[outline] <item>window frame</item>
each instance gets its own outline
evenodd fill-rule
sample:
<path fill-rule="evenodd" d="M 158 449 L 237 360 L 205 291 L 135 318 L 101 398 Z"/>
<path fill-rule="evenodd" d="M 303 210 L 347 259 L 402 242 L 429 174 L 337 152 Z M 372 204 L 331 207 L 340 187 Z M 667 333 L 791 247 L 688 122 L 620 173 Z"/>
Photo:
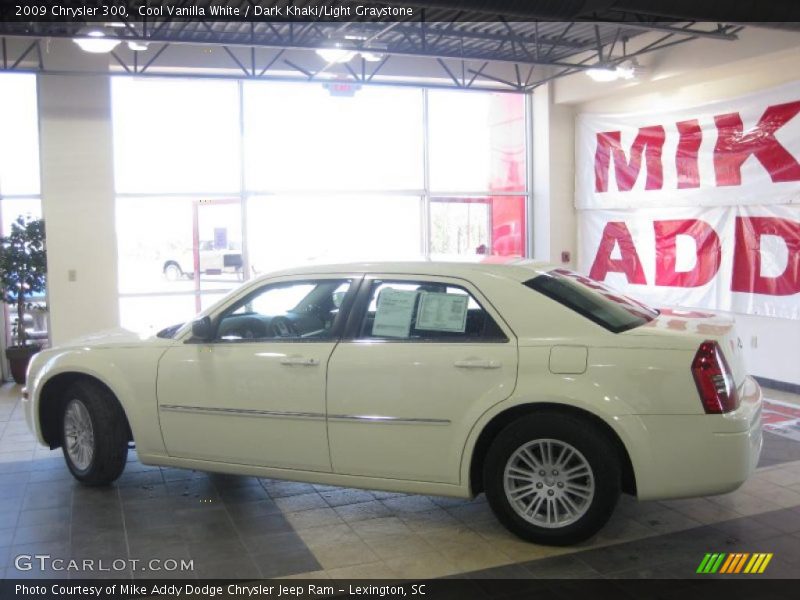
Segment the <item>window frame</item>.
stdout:
<path fill-rule="evenodd" d="M 636 300 L 619 293 L 625 300 L 642 307 L 642 312 L 650 311 L 654 314 L 648 314 L 648 318 L 640 316 L 641 322 L 632 322 L 621 324 L 615 324 L 585 309 L 565 296 L 557 294 L 552 290 L 539 284 L 549 279 L 560 280 L 572 277 L 557 269 L 553 269 L 521 282 L 524 287 L 564 307 L 574 313 L 613 334 L 618 334 L 645 326 L 659 316 L 660 311 L 647 306 Z M 605 295 L 596 291 L 587 293 L 587 297 L 601 296 Z M 576 284 L 591 290 L 586 284 L 577 279 Z M 617 305 L 621 304 L 607 297 L 604 301 Z M 599 286 L 606 287 L 602 282 L 596 282 Z M 633 315 L 632 311 L 625 309 Z"/>
<path fill-rule="evenodd" d="M 399 273 L 386 273 L 384 274 L 367 274 L 360 284 L 358 293 L 350 310 L 341 340 L 343 342 L 368 343 L 388 343 L 455 344 L 508 344 L 516 337 L 488 300 L 471 282 L 458 278 Z M 368 312 L 374 288 L 384 283 L 414 283 L 418 284 L 433 283 L 463 289 L 494 322 L 503 337 L 472 337 L 445 336 L 410 338 L 369 337 L 361 335 L 361 329 Z"/>
<path fill-rule="evenodd" d="M 349 313 L 361 283 L 361 277 L 353 275 L 343 275 L 337 274 L 333 276 L 319 275 L 312 275 L 294 278 L 268 281 L 252 289 L 245 294 L 234 299 L 221 308 L 211 317 L 213 333 L 213 339 L 200 342 L 206 344 L 222 345 L 247 343 L 252 344 L 287 343 L 328 343 L 340 341 L 345 324 L 348 322 Z M 285 337 L 226 339 L 218 338 L 219 328 L 224 318 L 255 297 L 264 293 L 271 288 L 310 284 L 317 284 L 335 281 L 342 283 L 350 282 L 350 287 L 342 301 L 337 315 L 331 327 L 329 336 L 323 338 L 315 337 Z M 184 343 L 197 343 L 190 334 Z"/>

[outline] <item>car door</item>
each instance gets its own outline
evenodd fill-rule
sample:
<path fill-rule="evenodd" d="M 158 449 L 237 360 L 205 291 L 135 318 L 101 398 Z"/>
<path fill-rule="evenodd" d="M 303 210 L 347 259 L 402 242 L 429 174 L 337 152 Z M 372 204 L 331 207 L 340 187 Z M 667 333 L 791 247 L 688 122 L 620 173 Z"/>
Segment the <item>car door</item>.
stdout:
<path fill-rule="evenodd" d="M 328 433 L 334 473 L 457 484 L 466 436 L 481 413 L 511 395 L 516 382 L 517 364 L 516 338 L 489 303 L 471 283 L 458 279 L 415 276 L 378 275 L 365 277 L 344 336 L 331 357 L 328 374 Z"/>
<path fill-rule="evenodd" d="M 233 302 L 212 320 L 213 339 L 208 342 L 187 341 L 166 351 L 159 364 L 157 387 L 160 421 L 165 444 L 170 456 L 219 462 L 321 471 L 331 471 L 325 419 L 325 385 L 328 360 L 338 340 L 349 292 L 355 288 L 355 277 L 323 276 L 273 280 Z"/>

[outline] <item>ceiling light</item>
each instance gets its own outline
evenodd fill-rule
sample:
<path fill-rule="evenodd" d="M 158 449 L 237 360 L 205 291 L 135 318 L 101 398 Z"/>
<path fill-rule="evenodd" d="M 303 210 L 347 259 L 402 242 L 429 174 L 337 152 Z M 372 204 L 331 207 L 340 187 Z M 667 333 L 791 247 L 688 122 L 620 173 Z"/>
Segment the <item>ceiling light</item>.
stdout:
<path fill-rule="evenodd" d="M 633 67 L 625 67 L 621 66 L 616 69 L 617 76 L 621 79 L 628 80 L 635 78 L 635 71 Z"/>
<path fill-rule="evenodd" d="M 587 70 L 586 73 L 592 80 L 599 82 L 609 82 L 614 81 L 619 78 L 619 75 L 616 68 L 608 67 L 595 67 Z"/>
<path fill-rule="evenodd" d="M 353 51 L 343 49 L 337 46 L 338 47 L 322 48 L 316 49 L 316 53 L 328 63 L 345 63 L 349 61 L 357 54 Z"/>
<path fill-rule="evenodd" d="M 146 43 L 135 41 L 128 41 L 127 44 L 128 48 L 133 51 L 146 51 L 148 48 L 148 44 Z"/>
<path fill-rule="evenodd" d="M 642 69 L 635 59 L 623 62 L 615 67 L 607 65 L 598 67 L 594 67 L 585 71 L 587 75 L 596 81 L 606 82 L 609 81 L 615 81 L 618 79 L 624 79 L 628 80 L 633 79 L 640 73 Z"/>
<path fill-rule="evenodd" d="M 106 37 L 106 33 L 99 29 L 92 29 L 79 32 L 79 37 L 72 39 L 83 51 L 91 53 L 106 53 L 110 52 L 119 45 L 120 39 Z"/>
<path fill-rule="evenodd" d="M 626 61 L 617 66 L 616 71 L 621 79 L 630 80 L 641 76 L 645 73 L 645 69 L 640 65 L 635 57 L 634 58 Z"/>
<path fill-rule="evenodd" d="M 384 59 L 384 55 L 377 52 L 365 51 L 361 51 L 360 54 L 363 59 L 368 62 L 378 62 Z"/>

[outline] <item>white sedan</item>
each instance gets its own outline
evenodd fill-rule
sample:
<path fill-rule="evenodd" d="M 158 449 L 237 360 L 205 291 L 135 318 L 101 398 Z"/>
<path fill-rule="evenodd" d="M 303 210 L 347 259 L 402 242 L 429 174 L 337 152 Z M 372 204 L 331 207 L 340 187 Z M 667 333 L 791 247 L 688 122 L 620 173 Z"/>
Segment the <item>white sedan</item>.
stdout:
<path fill-rule="evenodd" d="M 124 332 L 101 334 L 37 354 L 30 365 L 25 403 L 28 422 L 42 444 L 62 449 L 71 474 L 88 485 L 111 484 L 122 472 L 131 440 L 142 463 L 343 486 L 467 498 L 484 491 L 498 519 L 516 535 L 536 543 L 566 545 L 588 538 L 606 524 L 622 491 L 646 500 L 728 493 L 741 485 L 756 466 L 761 448 L 761 391 L 744 370 L 741 345 L 730 321 L 708 313 L 654 310 L 570 271 L 524 261 L 502 264 L 428 263 L 378 263 L 308 267 L 268 275 L 249 282 L 187 324 L 166 329 L 149 340 Z"/>

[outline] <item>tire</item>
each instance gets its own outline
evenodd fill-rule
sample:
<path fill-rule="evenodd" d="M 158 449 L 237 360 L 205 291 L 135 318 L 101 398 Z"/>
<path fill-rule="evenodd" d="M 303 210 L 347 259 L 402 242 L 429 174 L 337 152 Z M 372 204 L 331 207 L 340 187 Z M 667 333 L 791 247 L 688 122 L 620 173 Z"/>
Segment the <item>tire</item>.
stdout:
<path fill-rule="evenodd" d="M 171 261 L 164 265 L 163 273 L 167 280 L 172 281 L 176 281 L 182 278 L 184 274 L 179 264 L 173 261 Z"/>
<path fill-rule="evenodd" d="M 85 485 L 98 486 L 110 484 L 120 476 L 125 467 L 128 450 L 128 427 L 124 412 L 117 400 L 109 391 L 97 385 L 87 382 L 77 382 L 68 389 L 61 420 L 62 450 L 68 467 L 74 477 Z M 87 443 L 75 444 L 78 436 Z"/>
<path fill-rule="evenodd" d="M 490 446 L 484 464 L 483 480 L 487 499 L 498 520 L 513 533 L 524 540 L 544 545 L 567 546 L 588 539 L 604 526 L 613 512 L 620 494 L 621 470 L 615 445 L 601 429 L 584 419 L 563 413 L 543 412 L 519 418 L 501 431 Z M 542 477 L 543 467 L 551 466 Z"/>

